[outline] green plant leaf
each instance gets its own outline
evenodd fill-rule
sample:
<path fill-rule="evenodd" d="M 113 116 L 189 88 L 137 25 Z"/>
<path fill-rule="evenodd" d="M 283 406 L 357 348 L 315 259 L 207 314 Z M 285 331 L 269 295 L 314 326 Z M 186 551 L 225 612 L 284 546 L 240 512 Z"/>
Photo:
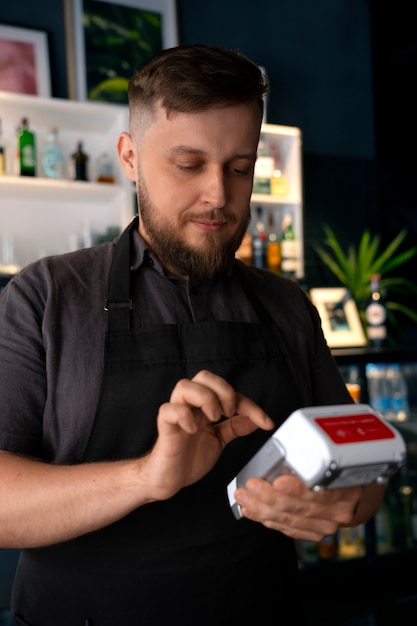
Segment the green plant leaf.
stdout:
<path fill-rule="evenodd" d="M 388 297 L 386 303 L 389 315 L 393 325 L 398 326 L 395 314 L 400 314 L 412 320 L 417 322 L 417 312 L 399 301 L 401 296 L 408 296 L 412 293 L 417 293 L 417 285 L 410 280 L 399 276 L 386 276 L 391 272 L 406 263 L 417 254 L 417 246 L 413 246 L 405 251 L 398 252 L 408 233 L 406 228 L 401 229 L 394 239 L 381 251 L 381 237 L 377 234 L 372 235 L 368 228 L 363 231 L 357 246 L 351 243 L 347 247 L 347 252 L 343 249 L 332 229 L 325 224 L 324 229 L 325 237 L 323 245 L 313 243 L 313 247 L 323 262 L 342 284 L 350 291 L 359 311 L 361 319 L 366 330 L 366 323 L 363 308 L 370 295 L 370 282 L 372 274 L 381 274 L 381 289 Z M 396 296 L 394 301 L 392 295 Z"/>

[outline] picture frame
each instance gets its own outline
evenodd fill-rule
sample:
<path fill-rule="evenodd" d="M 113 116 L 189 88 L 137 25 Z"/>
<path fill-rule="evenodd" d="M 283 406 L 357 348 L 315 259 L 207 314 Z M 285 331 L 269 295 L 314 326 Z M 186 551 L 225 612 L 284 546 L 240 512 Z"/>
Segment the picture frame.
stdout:
<path fill-rule="evenodd" d="M 367 340 L 356 304 L 347 288 L 312 288 L 309 292 L 310 299 L 316 307 L 321 319 L 323 332 L 329 348 L 354 347 L 361 347 L 367 345 Z"/>
<path fill-rule="evenodd" d="M 69 98 L 77 100 L 89 100 L 120 104 L 127 104 L 127 89 L 128 81 L 137 66 L 147 61 L 162 49 L 172 47 L 178 44 L 176 5 L 175 0 L 65 0 L 65 13 Z"/>
<path fill-rule="evenodd" d="M 48 42 L 46 32 L 0 24 L 0 91 L 47 97 L 51 97 L 50 64 Z"/>

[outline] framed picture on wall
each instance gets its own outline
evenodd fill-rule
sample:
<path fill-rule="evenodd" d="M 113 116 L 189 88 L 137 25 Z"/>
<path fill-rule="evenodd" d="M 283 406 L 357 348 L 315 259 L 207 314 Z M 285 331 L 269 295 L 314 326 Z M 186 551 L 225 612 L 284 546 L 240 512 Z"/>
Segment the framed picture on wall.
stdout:
<path fill-rule="evenodd" d="M 177 25 L 175 0 L 65 0 L 65 10 L 69 88 L 69 94 L 71 99 L 99 101 L 120 104 L 127 104 L 127 92 L 128 82 L 136 67 L 144 63 L 162 49 L 177 45 Z"/>
<path fill-rule="evenodd" d="M 355 302 L 346 288 L 315 288 L 310 290 L 309 294 L 312 301 L 319 313 L 321 319 L 323 332 L 330 348 L 351 347 L 357 347 L 364 346 L 368 343 L 366 337 Z"/>
<path fill-rule="evenodd" d="M 47 36 L 45 32 L 0 24 L 0 90 L 9 92 L 47 97 L 51 96 L 50 73 L 50 67 Z"/>

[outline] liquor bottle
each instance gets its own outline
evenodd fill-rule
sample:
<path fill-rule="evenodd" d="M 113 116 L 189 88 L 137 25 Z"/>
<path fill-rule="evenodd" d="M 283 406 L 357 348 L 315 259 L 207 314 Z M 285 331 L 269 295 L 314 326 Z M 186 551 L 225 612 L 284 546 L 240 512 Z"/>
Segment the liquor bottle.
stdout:
<path fill-rule="evenodd" d="M 367 324 L 367 335 L 369 343 L 372 347 L 382 347 L 385 343 L 387 335 L 387 312 L 380 286 L 380 274 L 375 274 L 371 276 L 370 285 L 370 299 L 365 309 L 365 316 Z"/>
<path fill-rule="evenodd" d="M 378 555 L 390 553 L 393 548 L 392 544 L 390 511 L 385 498 L 385 496 L 375 516 L 376 551 Z"/>
<path fill-rule="evenodd" d="M 289 193 L 289 184 L 287 175 L 283 171 L 281 160 L 281 155 L 278 146 L 275 144 L 271 144 L 271 154 L 274 161 L 274 165 L 271 180 L 271 194 L 277 196 L 287 196 Z"/>
<path fill-rule="evenodd" d="M 22 118 L 20 126 L 16 129 L 16 145 L 15 174 L 23 176 L 36 176 L 36 147 L 35 134 L 29 130 L 28 118 Z"/>
<path fill-rule="evenodd" d="M 0 276 L 9 276 L 18 272 L 21 268 L 16 260 L 15 247 L 15 237 L 13 233 L 5 231 L 1 233 L 0 248 Z"/>
<path fill-rule="evenodd" d="M 346 373 L 344 377 L 346 387 L 349 392 L 352 399 L 357 403 L 359 403 L 361 399 L 361 385 L 360 378 L 359 369 L 357 365 L 350 365 L 347 369 Z"/>
<path fill-rule="evenodd" d="M 71 156 L 72 169 L 72 173 L 71 178 L 77 181 L 88 181 L 88 163 L 89 157 L 84 151 L 83 143 L 80 139 L 77 143 L 77 147 L 75 152 Z"/>
<path fill-rule="evenodd" d="M 43 173 L 46 177 L 58 179 L 63 178 L 63 167 L 64 163 L 63 158 L 63 154 L 58 139 L 58 131 L 57 127 L 51 127 L 48 132 L 46 140 L 41 152 L 41 161 Z"/>
<path fill-rule="evenodd" d="M 317 542 L 317 555 L 319 561 L 324 561 L 333 560 L 337 557 L 338 549 L 338 545 L 337 541 L 338 539 L 336 534 L 326 536 L 321 540 Z"/>
<path fill-rule="evenodd" d="M 368 393 L 370 405 L 385 418 L 388 416 L 390 405 L 390 397 L 391 393 L 387 378 L 387 369 L 385 363 L 375 363 L 367 362 L 365 368 Z"/>
<path fill-rule="evenodd" d="M 257 217 L 255 228 L 252 238 L 252 262 L 255 267 L 262 268 L 266 268 L 266 258 L 267 236 L 265 224 L 263 218 L 263 209 L 259 205 L 256 209 Z"/>
<path fill-rule="evenodd" d="M 296 278 L 299 258 L 299 243 L 295 235 L 292 216 L 290 213 L 286 213 L 283 217 L 282 224 L 281 249 L 281 269 L 284 276 L 294 279 Z"/>
<path fill-rule="evenodd" d="M 240 259 L 242 261 L 247 264 L 251 264 L 253 259 L 252 236 L 250 232 L 246 232 L 244 236 L 240 245 L 235 254 L 236 258 Z"/>
<path fill-rule="evenodd" d="M 358 526 L 340 528 L 338 532 L 338 540 L 337 544 L 338 548 L 338 557 L 341 559 L 359 558 L 365 556 L 365 526 L 363 524 Z"/>
<path fill-rule="evenodd" d="M 114 173 L 113 168 L 113 163 L 111 159 L 107 153 L 103 153 L 99 158 L 98 167 L 98 173 L 97 182 L 108 183 L 114 183 L 115 181 Z"/>
<path fill-rule="evenodd" d="M 386 367 L 386 374 L 389 396 L 389 407 L 386 416 L 387 419 L 401 422 L 407 421 L 410 416 L 409 395 L 407 382 L 403 371 L 399 363 L 389 363 Z"/>
<path fill-rule="evenodd" d="M 269 213 L 268 232 L 269 231 L 267 242 L 266 251 L 266 260 L 267 268 L 271 271 L 278 274 L 281 273 L 281 246 L 278 235 L 275 230 L 274 223 L 274 218 L 271 210 Z"/>
<path fill-rule="evenodd" d="M 269 153 L 265 135 L 261 133 L 258 145 L 257 156 L 254 169 L 253 193 L 266 194 L 271 194 L 271 183 L 274 167 L 274 159 Z"/>
<path fill-rule="evenodd" d="M 6 148 L 3 141 L 3 138 L 2 123 L 0 118 L 0 175 L 3 175 L 7 173 L 6 162 Z"/>
<path fill-rule="evenodd" d="M 2 175 L 6 174 L 6 159 L 5 150 L 4 146 L 0 144 L 0 175 Z"/>

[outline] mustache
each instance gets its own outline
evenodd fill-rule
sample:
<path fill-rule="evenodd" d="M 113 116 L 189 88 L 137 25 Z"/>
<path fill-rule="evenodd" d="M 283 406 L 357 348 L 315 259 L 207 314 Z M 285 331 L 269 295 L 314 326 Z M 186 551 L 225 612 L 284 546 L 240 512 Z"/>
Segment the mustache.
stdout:
<path fill-rule="evenodd" d="M 203 212 L 199 211 L 191 210 L 184 213 L 182 221 L 184 222 L 192 220 L 195 221 L 205 221 L 221 223 L 232 223 L 236 222 L 236 217 L 226 212 L 215 209 L 211 209 Z"/>

